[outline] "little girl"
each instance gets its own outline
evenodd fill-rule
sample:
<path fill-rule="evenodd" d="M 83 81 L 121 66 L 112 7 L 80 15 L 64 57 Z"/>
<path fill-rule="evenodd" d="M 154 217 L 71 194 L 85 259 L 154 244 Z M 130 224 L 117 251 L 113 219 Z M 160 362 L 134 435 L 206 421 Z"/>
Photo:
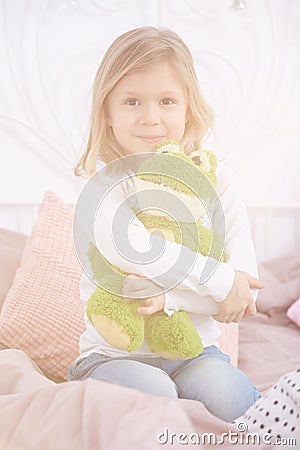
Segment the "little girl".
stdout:
<path fill-rule="evenodd" d="M 88 377 L 133 388 L 155 395 L 192 399 L 202 402 L 211 413 L 228 422 L 242 415 L 259 398 L 259 393 L 243 372 L 231 365 L 229 357 L 220 351 L 215 342 L 219 332 L 216 322 L 239 322 L 244 316 L 255 314 L 255 296 L 251 290 L 264 288 L 257 278 L 257 266 L 245 207 L 239 195 L 237 183 L 226 164 L 219 162 L 217 173 L 218 184 L 217 191 L 226 219 L 226 230 L 224 250 L 225 262 L 218 262 L 214 271 L 205 282 L 198 282 L 208 258 L 176 243 L 168 243 L 161 258 L 148 264 L 136 263 L 117 249 L 112 237 L 113 221 L 120 204 L 125 205 L 126 189 L 120 182 L 113 185 L 112 193 L 102 204 L 101 214 L 97 215 L 94 225 L 98 248 L 108 261 L 122 270 L 146 280 L 169 268 L 168 263 L 177 258 L 180 250 L 193 254 L 195 263 L 189 273 L 179 277 L 181 281 L 173 289 L 142 300 L 138 313 L 144 315 L 163 310 L 170 315 L 176 310 L 188 311 L 204 345 L 204 351 L 197 357 L 182 361 L 166 359 L 157 354 L 151 353 L 145 341 L 137 351 L 131 353 L 115 348 L 107 343 L 93 327 L 85 315 L 86 329 L 80 339 L 80 356 L 72 365 L 69 371 L 69 380 L 83 380 Z M 100 169 L 125 157 L 153 152 L 158 144 L 166 140 L 174 140 L 181 143 L 187 153 L 200 148 L 202 139 L 212 125 L 212 114 L 200 92 L 191 54 L 182 40 L 173 31 L 151 27 L 144 27 L 127 32 L 116 39 L 104 55 L 95 78 L 89 139 L 86 150 L 76 167 L 75 174 L 79 176 L 79 189 Z M 150 233 L 136 217 L 126 228 L 131 245 L 142 253 L 148 251 Z M 88 273 L 84 270 L 80 287 L 82 300 L 86 303 L 96 286 Z M 123 289 L 124 296 L 128 299 L 135 297 L 137 288 L 133 277 L 127 277 Z M 218 313 L 213 316 L 205 305 L 211 304 L 212 300 L 218 304 Z M 107 177 L 98 177 L 98 183 L 105 185 Z M 86 211 L 89 216 L 88 197 Z M 119 221 L 120 232 L 123 224 Z"/>

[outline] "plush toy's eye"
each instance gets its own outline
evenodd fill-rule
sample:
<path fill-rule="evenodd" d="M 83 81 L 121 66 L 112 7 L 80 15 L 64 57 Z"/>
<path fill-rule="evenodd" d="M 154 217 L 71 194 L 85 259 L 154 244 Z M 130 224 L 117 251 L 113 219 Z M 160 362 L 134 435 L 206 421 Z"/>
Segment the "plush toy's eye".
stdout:
<path fill-rule="evenodd" d="M 196 165 L 200 166 L 202 162 L 200 158 L 200 156 L 196 155 L 195 156 L 191 158 L 195 163 Z"/>
<path fill-rule="evenodd" d="M 198 151 L 193 151 L 190 155 L 190 156 L 193 161 L 197 166 L 201 166 L 201 170 L 202 169 L 208 172 L 211 170 L 211 166 L 207 152 L 203 150 L 196 150 Z"/>

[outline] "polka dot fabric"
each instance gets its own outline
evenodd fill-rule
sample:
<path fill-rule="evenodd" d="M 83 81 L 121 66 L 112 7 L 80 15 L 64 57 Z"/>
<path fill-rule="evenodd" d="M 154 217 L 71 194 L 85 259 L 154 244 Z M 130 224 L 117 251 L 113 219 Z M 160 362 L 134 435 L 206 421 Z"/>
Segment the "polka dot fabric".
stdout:
<path fill-rule="evenodd" d="M 243 422 L 247 425 L 247 432 L 252 433 L 257 433 L 261 435 L 267 433 L 272 435 L 273 439 L 278 438 L 295 438 L 297 443 L 296 448 L 300 448 L 300 368 L 288 373 L 279 379 L 279 381 L 264 395 L 259 399 L 248 409 L 246 413 L 235 421 L 235 424 Z"/>

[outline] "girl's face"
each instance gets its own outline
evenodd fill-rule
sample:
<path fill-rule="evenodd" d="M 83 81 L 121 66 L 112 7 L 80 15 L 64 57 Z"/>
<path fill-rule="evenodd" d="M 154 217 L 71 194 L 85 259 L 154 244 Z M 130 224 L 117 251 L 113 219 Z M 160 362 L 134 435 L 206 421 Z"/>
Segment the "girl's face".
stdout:
<path fill-rule="evenodd" d="M 167 62 L 158 62 L 144 69 L 132 72 L 121 79 L 110 92 L 106 100 L 106 114 L 107 122 L 112 128 L 116 139 L 127 154 L 135 154 L 155 151 L 155 147 L 159 142 L 170 139 L 181 141 L 184 135 L 187 118 L 187 96 L 185 87 L 172 65 Z"/>

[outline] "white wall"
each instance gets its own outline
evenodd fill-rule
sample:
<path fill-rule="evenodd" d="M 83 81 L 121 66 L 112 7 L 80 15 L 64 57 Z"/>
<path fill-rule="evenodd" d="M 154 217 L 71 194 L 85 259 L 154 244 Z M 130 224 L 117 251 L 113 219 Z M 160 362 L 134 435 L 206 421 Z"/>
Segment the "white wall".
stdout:
<path fill-rule="evenodd" d="M 202 89 L 215 110 L 215 139 L 210 145 L 220 155 L 230 157 L 233 167 L 237 170 L 248 204 L 300 205 L 300 86 L 299 82 L 300 28 L 300 1 L 294 0 L 102 0 L 0 0 L 0 60 L 1 64 L 0 115 L 1 162 L 0 169 L 0 203 L 39 203 L 46 190 L 53 190 L 69 203 L 75 200 L 71 180 L 72 167 L 82 150 L 87 128 L 90 93 L 93 77 L 103 53 L 114 38 L 131 28 L 145 25 L 166 26 L 176 31 L 189 45 L 194 56 Z"/>

